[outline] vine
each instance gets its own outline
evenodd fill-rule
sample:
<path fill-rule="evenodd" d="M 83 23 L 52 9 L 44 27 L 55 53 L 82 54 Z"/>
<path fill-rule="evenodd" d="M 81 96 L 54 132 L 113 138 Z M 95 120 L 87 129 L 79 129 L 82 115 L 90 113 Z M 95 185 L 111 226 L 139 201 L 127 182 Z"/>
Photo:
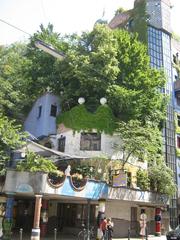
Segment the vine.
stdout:
<path fill-rule="evenodd" d="M 87 130 L 89 131 L 95 129 L 99 132 L 103 132 L 112 135 L 116 128 L 116 120 L 111 110 L 107 105 L 99 106 L 94 114 L 87 111 L 84 105 L 79 105 L 74 107 L 70 110 L 61 114 L 57 117 L 57 124 L 63 123 L 67 128 L 71 128 L 72 130 L 80 132 L 82 130 Z"/>

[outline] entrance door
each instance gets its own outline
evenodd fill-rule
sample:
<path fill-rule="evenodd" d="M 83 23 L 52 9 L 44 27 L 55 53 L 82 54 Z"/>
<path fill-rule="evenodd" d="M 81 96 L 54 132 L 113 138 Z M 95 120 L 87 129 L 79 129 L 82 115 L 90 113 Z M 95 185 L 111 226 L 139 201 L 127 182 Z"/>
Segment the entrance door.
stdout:
<path fill-rule="evenodd" d="M 81 228 L 83 223 L 86 224 L 87 224 L 87 204 L 78 204 L 64 203 L 60 203 L 59 202 L 57 211 L 58 223 L 58 228 L 62 230 L 63 227 L 70 227 Z M 90 208 L 90 225 L 95 225 L 96 220 L 95 215 L 95 205 L 91 205 Z"/>
<path fill-rule="evenodd" d="M 131 236 L 137 236 L 138 235 L 139 223 L 138 225 L 137 214 L 137 207 L 131 207 Z"/>

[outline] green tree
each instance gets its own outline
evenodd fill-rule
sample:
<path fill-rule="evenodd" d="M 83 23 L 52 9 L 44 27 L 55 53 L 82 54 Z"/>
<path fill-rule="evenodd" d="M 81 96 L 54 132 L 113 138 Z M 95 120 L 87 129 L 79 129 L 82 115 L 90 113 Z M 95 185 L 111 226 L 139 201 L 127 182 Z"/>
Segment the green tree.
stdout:
<path fill-rule="evenodd" d="M 115 84 L 110 86 L 108 89 L 108 97 L 109 103 L 117 117 L 123 120 L 127 121 L 131 119 L 137 119 L 144 123 L 148 119 L 153 122 L 157 122 L 158 123 L 164 119 L 166 110 L 167 101 L 167 97 L 161 93 L 160 93 L 159 89 L 162 89 L 165 85 L 166 79 L 163 72 L 150 67 L 149 57 L 147 54 L 147 50 L 145 46 L 137 40 L 136 36 L 130 35 L 127 31 L 117 30 L 113 32 L 118 45 L 118 50 L 117 57 L 118 61 L 119 73 L 116 79 Z"/>
<path fill-rule="evenodd" d="M 162 159 L 161 159 L 162 161 L 158 164 L 155 163 L 148 168 L 148 174 L 150 181 L 150 186 L 151 190 L 156 191 L 163 194 L 171 195 L 175 194 L 177 187 L 174 181 L 174 175 L 172 170 L 167 166 L 166 165 Z"/>
<path fill-rule="evenodd" d="M 11 45 L 7 47 L 3 47 L 3 45 L 0 49 L 0 57 L 1 61 L 0 68 L 0 83 L 1 87 L 0 92 L 0 107 L 2 112 L 7 116 L 11 118 L 17 118 L 22 119 L 23 115 L 22 117 L 23 108 L 27 99 L 24 93 L 24 92 L 26 88 L 26 82 L 29 80 L 24 77 L 24 73 L 26 70 L 28 66 L 28 59 L 24 56 L 26 51 L 26 44 L 17 43 Z"/>
<path fill-rule="evenodd" d="M 59 85 L 61 85 L 61 74 L 60 70 L 58 66 L 58 60 L 54 57 L 47 53 L 39 49 L 35 46 L 35 42 L 39 40 L 43 41 L 47 44 L 52 46 L 59 51 L 65 52 L 68 46 L 63 37 L 61 37 L 59 33 L 54 32 L 52 24 L 48 24 L 47 28 L 40 24 L 40 30 L 35 33 L 30 39 L 25 56 L 28 60 L 27 68 L 25 69 L 24 74 L 25 79 L 27 80 L 26 83 L 25 96 L 26 94 L 28 101 L 28 105 L 27 103 L 28 109 L 32 106 L 33 102 L 41 95 L 49 89 L 56 93 L 60 96 L 60 92 L 56 91 L 57 87 L 59 90 Z"/>
<path fill-rule="evenodd" d="M 117 136 L 118 134 L 120 140 L 119 144 L 115 144 L 114 148 L 116 152 L 120 152 L 121 157 L 120 160 L 122 164 L 122 169 L 124 169 L 125 164 L 129 162 L 129 163 L 133 162 L 133 158 L 140 161 L 144 161 L 153 162 L 162 154 L 162 137 L 160 132 L 158 128 L 150 123 L 146 123 L 146 125 L 142 125 L 142 123 L 138 121 L 131 120 L 128 122 L 120 122 L 117 131 Z"/>
<path fill-rule="evenodd" d="M 21 146 L 23 143 L 22 139 L 24 136 L 25 135 L 20 132 L 20 126 L 15 125 L 15 123 L 13 120 L 9 121 L 8 118 L 0 114 L 0 175 L 4 175 L 6 170 L 6 164 L 10 159 L 10 157 L 11 151 Z"/>
<path fill-rule="evenodd" d="M 99 99 L 105 96 L 108 98 L 108 102 L 114 113 L 119 119 L 127 121 L 131 119 L 136 119 L 144 122 L 148 120 L 159 123 L 165 118 L 166 105 L 167 101 L 167 97 L 158 90 L 164 87 L 166 80 L 164 72 L 151 68 L 149 58 L 147 54 L 147 49 L 143 44 L 138 41 L 136 36 L 131 35 L 127 32 L 122 30 L 111 31 L 106 25 L 97 24 L 91 33 L 85 32 L 79 37 L 74 35 L 72 42 L 66 53 L 66 57 L 64 61 L 59 63 L 59 67 L 61 74 L 61 83 L 55 86 L 57 94 L 63 89 L 62 104 L 65 110 L 77 104 L 77 99 L 82 96 L 86 98 L 86 107 L 95 112 L 99 103 Z"/>

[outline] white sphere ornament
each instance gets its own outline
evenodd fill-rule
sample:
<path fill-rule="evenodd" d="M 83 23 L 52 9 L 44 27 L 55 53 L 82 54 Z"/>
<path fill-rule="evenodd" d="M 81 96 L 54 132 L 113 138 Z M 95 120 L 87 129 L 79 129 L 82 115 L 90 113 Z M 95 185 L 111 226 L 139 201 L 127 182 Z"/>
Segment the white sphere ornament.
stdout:
<path fill-rule="evenodd" d="M 80 104 L 83 104 L 85 101 L 86 100 L 82 97 L 81 96 L 78 100 L 79 105 Z"/>
<path fill-rule="evenodd" d="M 107 103 L 107 99 L 104 97 L 100 99 L 100 101 L 101 105 L 105 105 Z"/>

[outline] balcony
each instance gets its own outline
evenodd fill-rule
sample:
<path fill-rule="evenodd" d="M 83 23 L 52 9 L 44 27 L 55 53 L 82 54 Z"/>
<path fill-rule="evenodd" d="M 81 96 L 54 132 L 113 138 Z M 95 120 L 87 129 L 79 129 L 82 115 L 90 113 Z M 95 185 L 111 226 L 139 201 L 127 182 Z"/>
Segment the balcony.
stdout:
<path fill-rule="evenodd" d="M 169 200 L 169 199 L 167 195 L 161 194 L 155 192 L 147 191 L 143 191 L 139 189 L 134 189 L 122 187 L 115 188 L 111 187 L 109 187 L 108 192 L 108 199 L 115 200 L 121 200 L 134 202 L 141 203 L 146 203 L 152 205 L 162 205 L 160 206 L 167 205 Z"/>
<path fill-rule="evenodd" d="M 148 191 L 143 191 L 139 189 L 128 188 L 124 187 L 115 187 L 109 186 L 105 181 L 99 181 L 91 179 L 87 179 L 83 187 L 78 188 L 73 185 L 72 178 L 71 176 L 66 176 L 64 180 L 61 184 L 57 186 L 53 186 L 49 183 L 47 174 L 40 172 L 21 172 L 12 170 L 8 170 L 6 176 L 5 185 L 3 191 L 4 193 L 9 194 L 28 196 L 33 196 L 36 194 L 42 194 L 51 198 L 60 198 L 63 196 L 69 198 L 88 199 L 97 200 L 101 198 L 109 200 L 113 200 L 128 201 L 135 202 L 141 204 L 145 204 L 157 206 L 158 205 L 163 206 L 167 205 L 169 200 L 167 195 L 160 194 Z"/>
<path fill-rule="evenodd" d="M 6 176 L 5 183 L 3 191 L 7 194 L 21 194 L 28 195 L 32 196 L 36 194 L 42 194 L 44 191 L 47 180 L 47 174 L 42 172 L 26 172 L 22 171 L 8 170 Z"/>

